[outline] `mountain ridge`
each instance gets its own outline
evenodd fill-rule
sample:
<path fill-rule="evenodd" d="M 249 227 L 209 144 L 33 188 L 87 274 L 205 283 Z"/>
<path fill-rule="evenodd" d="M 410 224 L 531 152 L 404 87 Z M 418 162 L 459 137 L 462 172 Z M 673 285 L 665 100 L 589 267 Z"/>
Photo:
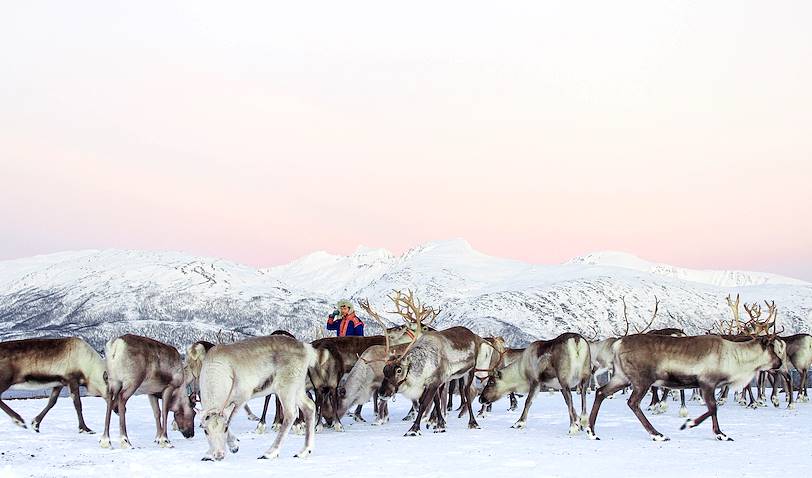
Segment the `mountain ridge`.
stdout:
<path fill-rule="evenodd" d="M 692 333 L 703 333 L 714 321 L 731 316 L 723 297 L 740 293 L 744 302 L 775 300 L 779 307 L 779 321 L 789 331 L 808 331 L 812 322 L 812 284 L 772 274 L 735 271 L 698 271 L 649 262 L 627 253 L 594 252 L 557 265 L 541 265 L 483 255 L 462 239 L 423 243 L 397 256 L 384 249 L 361 246 L 347 257 L 317 251 L 282 266 L 259 269 L 228 261 L 171 251 L 155 252 L 117 249 L 73 251 L 0 262 L 0 336 L 1 340 L 46 335 L 80 335 L 100 350 L 107 339 L 122 333 L 140 333 L 183 347 L 200 338 L 214 339 L 218 330 L 240 337 L 266 334 L 281 327 L 304 339 L 313 339 L 336 300 L 365 298 L 393 324 L 401 320 L 385 312 L 392 309 L 386 296 L 394 289 L 412 289 L 423 302 L 442 308 L 437 326 L 464 325 L 483 335 L 504 335 L 514 346 L 567 331 L 605 335 L 622 334 L 625 326 L 620 298 L 626 298 L 630 323 L 642 327 L 650 316 L 656 295 L 661 301 L 661 312 L 653 327 L 680 326 Z M 378 324 L 367 322 L 368 333 L 376 333 Z"/>

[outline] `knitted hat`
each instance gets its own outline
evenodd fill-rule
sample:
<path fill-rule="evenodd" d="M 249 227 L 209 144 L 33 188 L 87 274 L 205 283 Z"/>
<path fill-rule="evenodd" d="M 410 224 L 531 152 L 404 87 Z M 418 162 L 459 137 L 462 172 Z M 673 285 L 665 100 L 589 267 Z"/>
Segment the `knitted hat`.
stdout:
<path fill-rule="evenodd" d="M 340 309 L 343 306 L 347 306 L 350 311 L 354 311 L 354 307 L 352 303 L 350 301 L 346 300 L 341 300 L 337 302 L 336 307 Z"/>

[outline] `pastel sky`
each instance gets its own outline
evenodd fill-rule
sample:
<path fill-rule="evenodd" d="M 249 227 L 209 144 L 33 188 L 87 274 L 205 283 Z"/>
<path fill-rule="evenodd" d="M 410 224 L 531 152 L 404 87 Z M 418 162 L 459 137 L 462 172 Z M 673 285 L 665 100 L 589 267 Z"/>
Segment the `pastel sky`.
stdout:
<path fill-rule="evenodd" d="M 429 240 L 463 237 L 483 253 L 538 263 L 556 263 L 596 250 L 622 250 L 655 261 L 693 268 L 771 271 L 812 281 L 812 2 L 806 1 L 648 1 L 540 2 L 411 1 L 243 2 L 8 2 L 0 8 L 0 260 L 84 248 L 168 249 L 218 257 L 257 266 L 281 264 L 318 249 L 348 255 L 360 244 L 400 252 Z"/>

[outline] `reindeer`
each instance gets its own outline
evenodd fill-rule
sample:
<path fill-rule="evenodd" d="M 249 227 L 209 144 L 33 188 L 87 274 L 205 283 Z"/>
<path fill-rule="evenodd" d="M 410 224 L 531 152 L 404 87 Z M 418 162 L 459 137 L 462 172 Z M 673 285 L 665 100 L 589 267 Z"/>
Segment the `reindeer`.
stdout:
<path fill-rule="evenodd" d="M 434 332 L 425 332 L 406 351 L 403 356 L 396 358 L 384 366 L 384 379 L 378 391 L 379 397 L 387 399 L 400 392 L 411 400 L 420 399 L 419 409 L 414 423 L 405 436 L 420 436 L 420 420 L 433 401 L 438 411 L 438 422 L 435 433 L 445 432 L 445 420 L 441 413 L 442 407 L 438 393 L 448 381 L 467 375 L 466 389 L 470 389 L 474 379 L 474 372 L 484 340 L 465 327 L 453 327 L 445 330 Z M 470 399 L 466 405 L 469 413 L 469 428 L 480 428 L 474 417 Z"/>
<path fill-rule="evenodd" d="M 66 338 L 38 338 L 8 341 L 0 343 L 0 395 L 7 390 L 52 388 L 47 406 L 30 422 L 32 427 L 37 433 L 44 417 L 55 404 L 63 387 L 68 385 L 78 419 L 79 433 L 95 433 L 84 423 L 79 386 L 86 386 L 88 395 L 106 397 L 107 389 L 104 379 L 105 365 L 100 355 L 83 340 L 77 337 Z M 14 423 L 23 428 L 27 428 L 24 420 L 0 399 L 0 408 L 9 415 Z"/>
<path fill-rule="evenodd" d="M 315 405 L 305 392 L 308 371 L 319 367 L 319 353 L 310 345 L 282 335 L 271 336 L 251 338 L 237 343 L 220 345 L 209 352 L 203 362 L 201 373 L 201 403 L 203 410 L 203 424 L 209 446 L 203 461 L 222 460 L 225 456 L 225 444 L 233 454 L 239 450 L 238 441 L 228 428 L 232 418 L 241 405 L 253 397 L 275 394 L 281 402 L 283 415 L 282 425 L 271 447 L 259 459 L 275 459 L 279 454 L 282 443 L 289 431 L 296 416 L 296 410 L 305 415 L 305 447 L 295 456 L 305 457 L 312 453 L 314 443 L 315 421 Z"/>
<path fill-rule="evenodd" d="M 523 412 L 512 428 L 525 428 L 529 409 L 540 385 L 560 389 L 570 414 L 570 435 L 575 434 L 582 428 L 572 402 L 571 389 L 576 388 L 581 396 L 581 416 L 584 423 L 586 419 L 586 391 L 591 375 L 591 358 L 589 344 L 580 334 L 566 333 L 548 341 L 541 340 L 531 343 L 524 351 L 519 359 L 503 369 L 492 372 L 480 397 L 480 403 L 491 403 L 510 392 L 527 393 Z"/>
<path fill-rule="evenodd" d="M 786 353 L 785 344 L 774 337 L 756 337 L 746 342 L 732 342 L 713 335 L 686 337 L 674 337 L 643 334 L 623 337 L 613 345 L 615 374 L 607 384 L 597 390 L 586 433 L 590 439 L 599 439 L 595 433 L 595 424 L 601 404 L 605 398 L 624 386 L 631 385 L 632 391 L 628 400 L 629 406 L 655 442 L 669 440 L 654 428 L 640 409 L 640 402 L 648 389 L 653 385 L 677 389 L 698 387 L 702 391 L 708 411 L 695 419 L 687 419 L 681 429 L 696 427 L 708 417 L 712 418 L 714 434 L 718 440 L 733 440 L 720 430 L 717 418 L 717 406 L 713 391 L 720 385 L 744 386 L 758 371 L 779 368 L 782 364 L 781 356 Z"/>
<path fill-rule="evenodd" d="M 779 376 L 782 378 L 787 396 L 788 404 L 788 409 L 794 409 L 795 405 L 793 399 L 791 377 L 789 373 L 789 362 L 786 356 L 781 357 L 784 364 L 780 370 L 770 370 L 760 373 L 757 382 L 758 396 L 757 403 L 762 406 L 766 406 L 766 397 L 765 388 L 768 378 L 772 383 L 771 403 L 776 407 L 779 407 L 777 380 Z M 776 328 L 777 310 L 774 301 L 772 303 L 764 301 L 768 308 L 768 317 L 763 321 L 759 321 L 761 314 L 761 307 L 756 302 L 749 306 L 745 302 L 744 307 L 750 317 L 746 325 L 751 330 L 753 334 L 761 336 L 769 334 L 769 328 L 772 327 L 774 331 L 773 335 L 777 335 L 784 330 L 783 326 L 780 332 L 775 332 Z"/>
<path fill-rule="evenodd" d="M 800 380 L 797 402 L 808 402 L 807 388 L 808 372 L 811 365 L 812 367 L 812 337 L 808 334 L 797 334 L 782 338 L 787 345 L 787 356 L 790 362 L 798 371 L 800 375 Z"/>
<path fill-rule="evenodd" d="M 339 388 L 339 403 L 337 415 L 342 415 L 352 407 L 365 403 L 372 398 L 376 414 L 376 420 L 372 425 L 381 425 L 389 421 L 388 408 L 387 402 L 377 400 L 377 391 L 384 378 L 383 369 L 391 354 L 402 354 L 409 344 L 400 344 L 389 349 L 384 345 L 377 345 L 369 347 L 359 356 L 357 361 L 351 370 L 345 377 L 343 384 Z"/>
<path fill-rule="evenodd" d="M 187 388 L 191 389 L 192 375 L 184 367 L 179 353 L 174 347 L 146 337 L 127 334 L 108 341 L 105 346 L 107 373 L 107 404 L 104 433 L 100 440 L 100 447 L 111 448 L 109 433 L 111 414 L 115 404 L 118 410 L 121 448 L 133 448 L 126 430 L 126 403 L 133 394 L 140 393 L 148 394 L 156 422 L 156 442 L 162 447 L 173 447 L 167 436 L 167 419 L 169 410 L 174 411 L 174 418 L 184 437 L 189 438 L 194 437 L 194 421 L 195 411 L 192 407 Z M 159 399 L 163 400 L 163 407 L 159 408 Z"/>

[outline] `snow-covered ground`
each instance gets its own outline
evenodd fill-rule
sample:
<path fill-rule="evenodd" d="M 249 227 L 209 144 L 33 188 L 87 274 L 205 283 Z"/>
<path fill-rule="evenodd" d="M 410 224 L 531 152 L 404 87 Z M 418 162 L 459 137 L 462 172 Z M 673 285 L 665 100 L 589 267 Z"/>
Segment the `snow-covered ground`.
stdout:
<path fill-rule="evenodd" d="M 128 431 L 136 450 L 100 449 L 97 442 L 103 428 L 104 402 L 96 397 L 83 399 L 86 421 L 97 435 L 78 435 L 75 414 L 71 402 L 62 398 L 44 420 L 39 434 L 14 426 L 4 414 L 0 418 L 0 477 L 42 476 L 197 476 L 280 476 L 361 477 L 386 475 L 416 477 L 453 476 L 602 476 L 806 476 L 812 467 L 808 435 L 812 422 L 812 404 L 799 404 L 796 411 L 773 407 L 750 410 L 731 403 L 719 408 L 720 428 L 736 441 L 718 443 L 712 434 L 710 419 L 695 429 L 679 431 L 683 419 L 678 416 L 678 402 L 670 402 L 666 415 L 647 414 L 656 428 L 671 438 L 669 442 L 652 442 L 620 396 L 604 402 L 596 427 L 601 441 L 589 441 L 583 433 L 573 437 L 567 436 L 568 420 L 561 394 L 540 394 L 535 401 L 525 430 L 510 429 L 519 413 L 506 411 L 506 400 L 494 404 L 494 413 L 480 420 L 481 430 L 467 430 L 467 419 L 450 418 L 447 434 L 435 434 L 425 431 L 422 437 L 402 437 L 410 425 L 399 420 L 409 408 L 402 398 L 391 404 L 392 420 L 381 428 L 345 419 L 346 431 L 341 434 L 330 430 L 317 434 L 314 454 L 306 459 L 292 458 L 303 444 L 303 436 L 289 435 L 278 460 L 256 460 L 270 446 L 274 432 L 260 436 L 253 432 L 255 425 L 241 411 L 232 425 L 240 440 L 240 451 L 217 463 L 199 461 L 207 448 L 205 436 L 199 428 L 194 438 L 186 440 L 177 432 L 170 432 L 175 449 L 162 449 L 153 443 L 154 423 L 147 398 L 141 395 L 128 402 Z M 45 404 L 45 399 L 7 401 L 29 422 Z M 692 418 L 704 412 L 705 407 L 693 401 L 688 406 Z M 117 447 L 118 427 L 114 416 L 110 437 Z M 261 399 L 251 401 L 254 411 L 261 410 Z"/>

